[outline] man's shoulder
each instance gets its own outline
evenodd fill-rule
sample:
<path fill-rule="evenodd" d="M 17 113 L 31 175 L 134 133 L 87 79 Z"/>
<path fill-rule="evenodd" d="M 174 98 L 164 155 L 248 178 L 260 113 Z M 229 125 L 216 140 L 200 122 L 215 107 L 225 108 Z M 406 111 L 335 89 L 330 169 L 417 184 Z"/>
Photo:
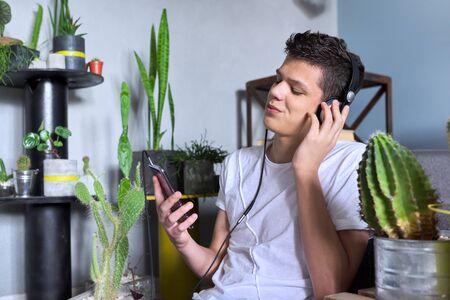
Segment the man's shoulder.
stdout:
<path fill-rule="evenodd" d="M 363 154 L 366 149 L 366 145 L 362 143 L 358 142 L 350 141 L 338 141 L 334 148 L 330 152 L 325 159 L 324 162 L 326 166 L 334 168 L 345 169 L 349 168 L 352 169 L 356 168 L 361 160 Z"/>
<path fill-rule="evenodd" d="M 232 152 L 227 156 L 225 160 L 227 165 L 231 162 L 236 163 L 239 161 L 242 162 L 247 163 L 251 161 L 256 161 L 260 159 L 262 148 L 264 146 L 254 146 L 250 147 L 247 147 L 238 149 Z"/>

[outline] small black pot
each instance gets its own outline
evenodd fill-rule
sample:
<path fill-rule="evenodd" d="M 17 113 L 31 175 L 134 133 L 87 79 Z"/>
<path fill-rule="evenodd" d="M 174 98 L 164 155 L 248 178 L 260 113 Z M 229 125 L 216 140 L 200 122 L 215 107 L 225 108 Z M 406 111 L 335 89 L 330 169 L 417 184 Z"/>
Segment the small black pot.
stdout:
<path fill-rule="evenodd" d="M 78 35 L 73 36 L 71 35 L 64 36 L 58 36 L 53 38 L 53 53 L 57 53 L 61 54 L 65 56 L 66 69 L 77 70 L 86 70 L 85 53 L 85 41 L 83 37 Z"/>
<path fill-rule="evenodd" d="M 206 160 L 192 160 L 190 161 L 185 161 L 183 171 L 184 193 L 192 195 L 203 194 L 210 194 L 217 193 L 218 189 L 218 182 L 217 177 L 214 172 L 214 166 L 213 162 Z"/>
<path fill-rule="evenodd" d="M 10 60 L 8 71 L 17 71 L 21 70 L 28 69 L 29 66 L 34 59 L 39 57 L 39 51 L 20 45 L 13 45 L 11 46 L 10 47 L 11 51 Z"/>

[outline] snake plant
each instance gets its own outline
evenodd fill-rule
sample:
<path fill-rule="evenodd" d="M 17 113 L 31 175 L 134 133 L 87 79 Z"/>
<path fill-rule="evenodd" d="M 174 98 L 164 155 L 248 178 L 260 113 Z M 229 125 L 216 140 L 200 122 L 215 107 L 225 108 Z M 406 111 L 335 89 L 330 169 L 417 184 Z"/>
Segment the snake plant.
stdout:
<path fill-rule="evenodd" d="M 10 179 L 12 178 L 12 174 L 8 175 L 3 161 L 4 160 L 0 159 L 0 183 L 2 183 L 6 182 Z"/>
<path fill-rule="evenodd" d="M 150 41 L 149 69 L 147 70 L 142 60 L 138 54 L 134 52 L 141 78 L 148 100 L 148 147 L 156 150 L 161 149 L 161 141 L 163 136 L 166 131 L 162 131 L 161 124 L 166 95 L 168 99 L 171 121 L 171 149 L 174 149 L 174 132 L 175 120 L 173 96 L 170 84 L 168 82 L 169 60 L 169 50 L 170 46 L 169 39 L 169 32 L 166 9 L 164 9 L 161 16 L 158 35 L 158 43 L 156 43 L 156 37 L 154 25 L 151 26 Z M 156 78 L 158 78 L 158 101 L 156 107 L 154 93 Z"/>
<path fill-rule="evenodd" d="M 391 137 L 382 133 L 377 133 L 370 138 L 358 170 L 358 183 L 360 195 L 361 212 L 364 219 L 375 231 L 377 235 L 392 238 L 415 239 L 427 240 L 434 239 L 437 235 L 435 213 L 428 209 L 428 205 L 437 203 L 437 195 L 419 162 L 409 150 L 401 145 Z"/>
<path fill-rule="evenodd" d="M 38 42 L 41 28 L 43 16 L 43 9 L 42 5 L 38 4 L 38 9 L 36 15 L 32 36 L 32 40 L 29 47 L 32 49 L 36 49 L 37 47 Z"/>

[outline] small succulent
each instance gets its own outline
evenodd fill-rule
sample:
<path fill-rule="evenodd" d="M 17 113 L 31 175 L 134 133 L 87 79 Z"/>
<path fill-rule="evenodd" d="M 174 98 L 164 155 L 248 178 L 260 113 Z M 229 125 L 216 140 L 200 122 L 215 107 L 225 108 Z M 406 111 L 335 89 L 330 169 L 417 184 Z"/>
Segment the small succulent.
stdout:
<path fill-rule="evenodd" d="M 358 183 L 360 195 L 361 212 L 365 221 L 374 229 L 377 235 L 392 238 L 414 239 L 427 240 L 434 239 L 437 235 L 435 214 L 427 206 L 437 203 L 438 196 L 420 164 L 411 152 L 391 137 L 383 133 L 377 133 L 370 138 L 358 170 Z"/>
<path fill-rule="evenodd" d="M 19 171 L 27 171 L 30 169 L 31 165 L 31 161 L 29 157 L 25 155 L 23 155 L 18 158 L 16 163 L 18 172 Z"/>
<path fill-rule="evenodd" d="M 35 148 L 39 151 L 54 155 L 55 157 L 60 158 L 60 156 L 56 148 L 59 148 L 63 146 L 63 142 L 59 139 L 61 138 L 68 139 L 71 135 L 71 131 L 65 127 L 61 126 L 57 126 L 53 134 L 44 128 L 44 123 L 43 121 L 37 132 L 39 133 L 30 132 L 25 135 L 23 139 L 23 146 L 27 149 L 31 149 Z M 54 137 L 51 137 L 56 135 L 56 139 L 52 138 Z"/>
<path fill-rule="evenodd" d="M 0 159 L 0 183 L 5 182 L 12 178 L 12 174 L 8 175 L 3 161 L 4 160 Z"/>

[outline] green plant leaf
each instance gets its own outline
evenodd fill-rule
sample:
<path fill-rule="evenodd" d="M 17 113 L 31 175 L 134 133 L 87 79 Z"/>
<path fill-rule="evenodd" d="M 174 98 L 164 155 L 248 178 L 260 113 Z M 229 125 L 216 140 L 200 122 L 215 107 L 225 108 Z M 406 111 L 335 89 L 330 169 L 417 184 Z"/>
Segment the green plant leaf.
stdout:
<path fill-rule="evenodd" d="M 155 80 L 150 78 L 149 77 L 146 70 L 141 58 L 140 59 L 139 55 L 135 52 L 134 51 L 135 57 L 141 77 L 141 81 L 144 87 L 148 100 L 149 113 L 148 118 L 149 118 L 148 123 L 149 136 L 149 140 L 151 140 L 151 122 L 153 122 L 153 128 L 155 128 L 156 117 L 154 98 L 153 92 L 154 94 L 154 84 Z"/>
<path fill-rule="evenodd" d="M 56 147 L 62 147 L 63 146 L 63 142 L 58 140 L 57 140 L 53 142 L 53 145 Z"/>
<path fill-rule="evenodd" d="M 128 256 L 129 246 L 128 238 L 125 235 L 119 242 L 116 250 L 115 257 L 115 263 L 113 277 L 113 287 L 115 288 L 119 288 L 123 272 L 124 274 L 125 263 Z"/>
<path fill-rule="evenodd" d="M 129 88 L 126 82 L 122 82 L 121 87 L 121 92 L 120 96 L 121 102 L 121 111 L 122 127 L 124 131 L 128 126 L 128 121 L 130 106 L 130 97 Z"/>
<path fill-rule="evenodd" d="M 92 211 L 97 227 L 100 240 L 102 244 L 103 248 L 107 248 L 109 245 L 107 233 L 105 228 L 104 225 L 102 217 L 99 211 L 99 205 L 97 202 L 93 202 L 91 206 Z"/>
<path fill-rule="evenodd" d="M 97 249 L 97 238 L 96 234 L 93 235 L 92 248 L 92 256 L 90 268 L 90 276 L 92 281 L 96 283 L 97 283 L 99 278 L 100 278 L 100 273 L 98 264 Z"/>
<path fill-rule="evenodd" d="M 141 186 L 141 163 L 139 160 L 136 166 L 135 173 L 135 183 L 134 183 L 136 187 L 140 188 Z"/>
<path fill-rule="evenodd" d="M 174 150 L 174 136 L 175 118 L 175 111 L 172 93 L 170 83 L 168 86 L 168 96 L 170 113 L 171 121 L 171 150 Z"/>
<path fill-rule="evenodd" d="M 120 208 L 120 215 L 122 226 L 123 231 L 122 232 L 123 236 L 126 236 L 139 217 L 144 207 L 145 203 L 145 196 L 143 190 L 140 188 L 132 188 L 126 195 Z"/>
<path fill-rule="evenodd" d="M 61 126 L 57 126 L 55 129 L 55 133 L 59 136 L 66 139 L 69 138 L 72 134 L 70 130 L 65 127 Z"/>
<path fill-rule="evenodd" d="M 43 9 L 42 5 L 38 4 L 38 10 L 36 14 L 36 17 L 33 29 L 32 38 L 32 40 L 30 46 L 31 49 L 36 49 L 37 47 L 38 42 L 41 28 L 43 16 Z"/>
<path fill-rule="evenodd" d="M 158 99 L 157 120 L 156 124 L 157 126 L 155 131 L 158 136 L 161 130 L 161 124 L 166 93 L 168 81 L 169 59 L 169 31 L 167 19 L 167 14 L 166 9 L 164 9 L 161 18 L 160 22 L 158 35 L 157 56 L 158 85 L 159 90 L 158 95 Z M 159 149 L 160 146 L 158 142 L 155 148 L 154 144 L 155 149 Z M 157 141 L 160 142 L 161 138 Z"/>
<path fill-rule="evenodd" d="M 9 23 L 10 22 L 12 17 L 11 13 L 11 9 L 8 3 L 4 1 L 0 1 L 0 26 L 1 24 L 0 31 L 0 36 L 3 36 L 4 32 L 5 25 Z"/>
<path fill-rule="evenodd" d="M 75 195 L 83 204 L 89 206 L 93 200 L 94 201 L 95 201 L 91 195 L 90 194 L 89 190 L 85 184 L 81 182 L 78 182 L 75 186 Z"/>
<path fill-rule="evenodd" d="M 48 144 L 44 143 L 42 143 L 37 146 L 37 150 L 42 152 L 47 150 L 49 148 Z"/>
<path fill-rule="evenodd" d="M 118 157 L 120 170 L 121 170 L 124 177 L 129 178 L 132 162 L 132 152 L 131 145 L 128 138 L 127 133 L 127 131 L 124 131 L 121 135 L 119 140 L 118 151 Z"/>
<path fill-rule="evenodd" d="M 25 149 L 32 149 L 39 145 L 40 141 L 40 137 L 36 133 L 30 132 L 25 135 L 23 139 L 23 143 L 22 143 Z"/>
<path fill-rule="evenodd" d="M 8 177 L 4 163 L 2 159 L 0 159 L 0 182 L 4 182 L 8 180 Z"/>
<path fill-rule="evenodd" d="M 47 142 L 49 140 L 50 136 L 50 135 L 49 131 L 48 131 L 44 129 L 42 130 L 40 130 L 39 133 L 40 140 L 43 142 Z"/>
<path fill-rule="evenodd" d="M 118 201 L 117 199 L 119 210 L 122 205 L 126 195 L 130 190 L 131 188 L 131 181 L 127 178 L 122 178 L 119 184 L 118 191 Z"/>

